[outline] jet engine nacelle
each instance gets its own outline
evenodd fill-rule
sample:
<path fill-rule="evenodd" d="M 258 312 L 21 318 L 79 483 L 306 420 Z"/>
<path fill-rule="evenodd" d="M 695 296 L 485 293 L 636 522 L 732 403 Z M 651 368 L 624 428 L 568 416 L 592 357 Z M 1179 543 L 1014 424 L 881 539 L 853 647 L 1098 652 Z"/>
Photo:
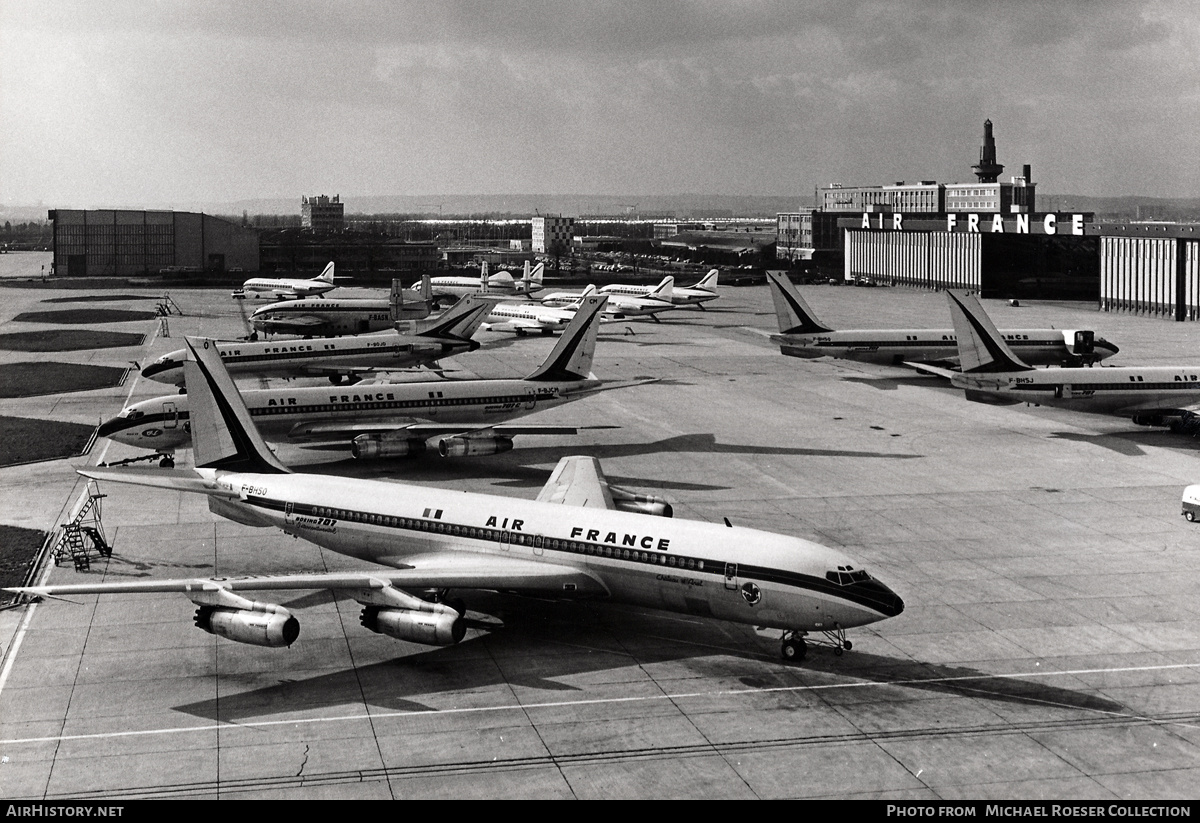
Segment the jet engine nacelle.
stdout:
<path fill-rule="evenodd" d="M 616 508 L 621 511 L 667 517 L 673 517 L 673 509 L 670 503 L 664 498 L 658 496 L 639 494 L 610 485 L 609 490 Z"/>
<path fill-rule="evenodd" d="M 452 609 L 441 611 L 417 611 L 405 609 L 368 606 L 363 609 L 360 622 L 366 629 L 398 639 L 428 645 L 444 646 L 459 643 L 465 635 L 466 626 L 460 614 Z"/>
<path fill-rule="evenodd" d="M 207 632 L 234 641 L 258 646 L 275 647 L 289 646 L 298 638 L 299 626 L 297 619 L 282 607 L 273 606 L 277 611 L 267 611 L 236 609 L 208 606 L 199 606 L 195 616 L 195 625 Z"/>
<path fill-rule="evenodd" d="M 360 459 L 370 459 L 409 456 L 423 453 L 427 445 L 423 439 L 407 437 L 391 437 L 379 434 L 363 434 L 354 438 L 351 443 L 351 450 L 353 457 Z"/>
<path fill-rule="evenodd" d="M 450 437 L 437 439 L 437 446 L 439 454 L 443 457 L 454 457 L 480 455 L 490 455 L 510 451 L 513 447 L 513 441 L 511 437 L 498 435 L 490 437 Z"/>

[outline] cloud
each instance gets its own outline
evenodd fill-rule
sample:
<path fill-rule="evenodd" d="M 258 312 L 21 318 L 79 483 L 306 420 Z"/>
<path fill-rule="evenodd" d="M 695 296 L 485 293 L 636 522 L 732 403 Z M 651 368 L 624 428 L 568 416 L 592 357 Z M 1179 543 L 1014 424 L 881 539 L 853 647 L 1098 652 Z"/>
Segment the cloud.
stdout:
<path fill-rule="evenodd" d="M 0 9 L 1 200 L 103 199 L 134 204 L 152 199 L 230 199 L 330 191 L 372 193 L 525 191 L 619 193 L 701 191 L 808 196 L 816 184 L 885 182 L 897 179 L 969 179 L 984 118 L 994 120 L 1002 162 L 1012 168 L 1030 161 L 1043 184 L 1081 193 L 1191 194 L 1200 180 L 1180 158 L 1196 156 L 1198 138 L 1196 9 L 1186 2 L 905 2 L 667 2 L 210 2 L 7 0 Z"/>

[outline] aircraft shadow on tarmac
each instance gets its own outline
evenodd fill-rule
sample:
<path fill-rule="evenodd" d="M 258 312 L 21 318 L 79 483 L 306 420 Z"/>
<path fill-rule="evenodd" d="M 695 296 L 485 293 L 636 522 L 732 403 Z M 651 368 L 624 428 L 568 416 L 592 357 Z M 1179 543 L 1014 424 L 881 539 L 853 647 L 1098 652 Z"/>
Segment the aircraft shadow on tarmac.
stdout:
<path fill-rule="evenodd" d="M 1128 456 L 1141 456 L 1146 454 L 1144 447 L 1168 448 L 1178 451 L 1196 452 L 1197 444 L 1193 437 L 1163 430 L 1147 429 L 1122 432 L 1088 434 L 1073 432 L 1056 432 L 1048 435 L 1048 439 L 1060 439 L 1074 442 L 1090 444 Z"/>
<path fill-rule="evenodd" d="M 961 394 L 961 390 L 955 388 L 942 378 L 930 375 L 910 375 L 912 376 L 850 377 L 842 377 L 843 382 L 854 383 L 884 391 L 894 391 L 903 386 L 938 389 L 944 389 L 949 393 L 956 393 Z"/>
<path fill-rule="evenodd" d="M 480 592 L 469 600 L 470 607 L 484 607 L 490 614 L 468 613 L 469 637 L 454 647 L 430 648 L 379 638 L 396 644 L 397 656 L 353 668 L 327 670 L 294 679 L 286 678 L 239 693 L 222 692 L 220 698 L 177 705 L 175 711 L 220 722 L 247 722 L 301 710 L 339 709 L 363 703 L 375 709 L 402 712 L 437 712 L 430 698 L 453 692 L 476 693 L 507 684 L 546 695 L 526 696 L 522 702 L 553 703 L 555 693 L 583 693 L 585 689 L 569 682 L 572 678 L 630 667 L 676 664 L 714 681 L 714 691 L 731 676 L 749 690 L 793 690 L 802 701 L 809 685 L 867 682 L 896 689 L 915 689 L 990 701 L 1126 715 L 1126 707 L 1090 693 L 1061 688 L 1032 678 L 1000 677 L 966 667 L 938 665 L 852 651 L 836 657 L 830 649 L 813 646 L 804 662 L 796 667 L 776 659 L 774 642 L 762 637 L 743 642 L 727 633 L 728 624 L 699 618 L 673 621 L 664 613 L 605 604 L 559 603 Z M 328 603 L 329 593 L 318 593 L 283 605 L 297 609 L 302 602 Z M 309 643 L 345 644 L 340 638 L 322 638 Z M 352 611 L 358 605 L 348 600 L 343 609 Z M 370 656 L 371 649 L 360 649 L 357 656 Z M 233 685 L 241 676 L 230 675 Z"/>

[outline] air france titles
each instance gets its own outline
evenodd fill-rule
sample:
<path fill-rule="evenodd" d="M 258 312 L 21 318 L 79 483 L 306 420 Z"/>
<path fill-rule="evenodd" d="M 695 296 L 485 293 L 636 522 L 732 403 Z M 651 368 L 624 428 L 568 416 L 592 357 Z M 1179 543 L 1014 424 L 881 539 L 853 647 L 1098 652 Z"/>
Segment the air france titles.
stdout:
<path fill-rule="evenodd" d="M 669 539 L 663 538 L 657 538 L 647 535 L 640 536 L 632 534 L 623 534 L 619 538 L 617 532 L 608 532 L 601 538 L 601 531 L 597 529 L 587 529 L 585 535 L 585 529 L 581 527 L 572 527 L 571 538 L 576 539 L 582 538 L 585 542 L 600 543 L 617 546 L 663 551 L 669 551 Z"/>
<path fill-rule="evenodd" d="M 1083 214 L 1071 214 L 1069 227 L 1059 225 L 1059 216 L 1054 213 L 1047 213 L 1034 223 L 1031 232 L 1031 216 L 1026 213 L 1013 214 L 1007 223 L 1002 213 L 947 213 L 945 232 L 981 233 L 987 230 L 991 233 L 1040 234 L 1050 235 L 1063 234 L 1081 236 L 1085 235 Z M 875 213 L 876 221 L 871 220 L 872 214 L 864 212 L 862 216 L 861 228 L 868 229 L 903 231 L 904 214 L 899 212 L 891 213 L 886 221 L 884 213 Z M 913 215 L 914 219 L 924 222 L 927 215 Z"/>

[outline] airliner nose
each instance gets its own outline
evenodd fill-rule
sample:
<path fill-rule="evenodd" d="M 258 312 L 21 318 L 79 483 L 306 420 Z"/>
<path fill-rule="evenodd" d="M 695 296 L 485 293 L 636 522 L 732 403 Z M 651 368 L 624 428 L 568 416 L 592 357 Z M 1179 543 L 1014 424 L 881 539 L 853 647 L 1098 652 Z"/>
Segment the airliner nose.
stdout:
<path fill-rule="evenodd" d="M 873 578 L 855 583 L 850 586 L 870 607 L 880 612 L 886 617 L 894 617 L 903 612 L 904 608 L 903 600 L 884 584 Z"/>
<path fill-rule="evenodd" d="M 162 358 L 145 366 L 142 371 L 142 376 L 148 379 L 152 379 L 156 375 L 181 367 L 181 363 L 171 358 Z"/>
<path fill-rule="evenodd" d="M 122 429 L 125 421 L 122 417 L 115 417 L 102 422 L 97 431 L 98 436 L 108 438 Z"/>

